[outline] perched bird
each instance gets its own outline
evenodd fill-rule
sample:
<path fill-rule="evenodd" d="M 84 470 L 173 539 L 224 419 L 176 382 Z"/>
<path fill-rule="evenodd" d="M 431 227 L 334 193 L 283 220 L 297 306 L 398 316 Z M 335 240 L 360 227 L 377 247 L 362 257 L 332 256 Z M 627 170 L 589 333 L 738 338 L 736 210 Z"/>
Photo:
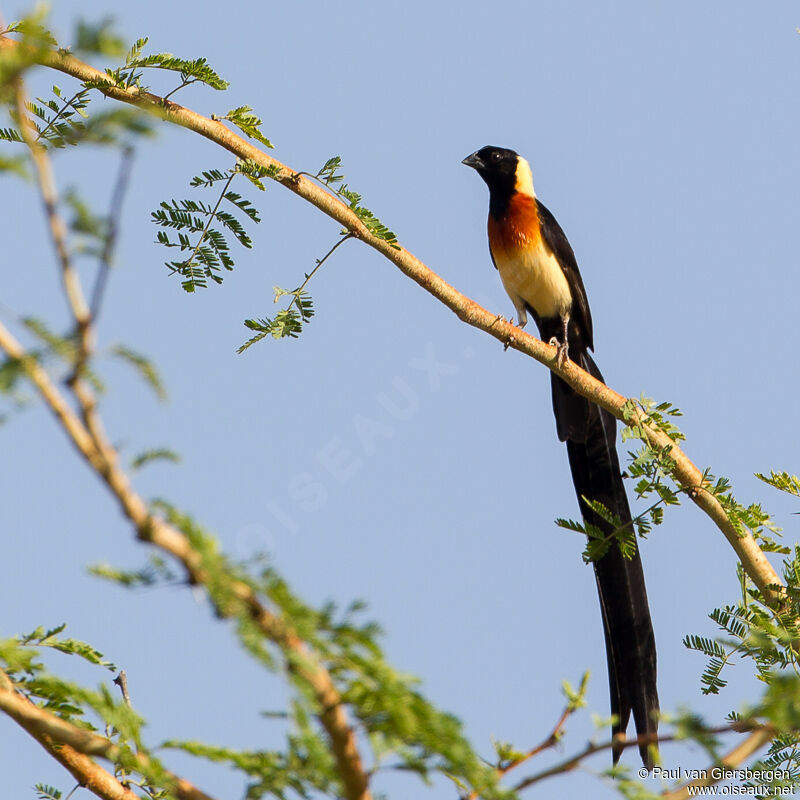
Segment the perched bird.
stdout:
<path fill-rule="evenodd" d="M 592 321 L 586 294 L 573 250 L 554 216 L 535 196 L 530 164 L 513 150 L 488 145 L 464 159 L 462 163 L 475 169 L 490 189 L 488 232 L 491 257 L 514 307 L 521 328 L 532 314 L 542 339 L 557 346 L 559 365 L 568 357 L 600 381 L 604 379 L 588 351 L 594 349 Z M 615 542 L 594 565 L 605 635 L 615 745 L 612 756 L 616 764 L 621 753 L 620 739 L 624 737 L 632 711 L 638 735 L 656 735 L 659 704 L 656 683 L 656 648 L 639 551 L 630 559 L 624 557 Z M 566 442 L 572 478 L 584 520 L 611 536 L 615 527 L 592 509 L 585 500 L 598 501 L 620 519 L 623 526 L 631 525 L 631 515 L 620 471 L 616 445 L 616 420 L 610 413 L 578 394 L 555 373 L 551 373 L 552 400 L 559 440 Z M 656 748 L 645 743 L 638 746 L 645 766 L 652 769 Z"/>

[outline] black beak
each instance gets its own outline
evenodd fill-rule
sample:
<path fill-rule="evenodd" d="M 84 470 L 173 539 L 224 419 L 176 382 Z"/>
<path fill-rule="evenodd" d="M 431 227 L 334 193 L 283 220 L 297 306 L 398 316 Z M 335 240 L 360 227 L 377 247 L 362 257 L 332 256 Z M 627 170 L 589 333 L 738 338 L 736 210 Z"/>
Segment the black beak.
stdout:
<path fill-rule="evenodd" d="M 479 170 L 485 167 L 485 163 L 478 153 L 477 151 L 463 159 L 461 163 L 469 167 Z"/>

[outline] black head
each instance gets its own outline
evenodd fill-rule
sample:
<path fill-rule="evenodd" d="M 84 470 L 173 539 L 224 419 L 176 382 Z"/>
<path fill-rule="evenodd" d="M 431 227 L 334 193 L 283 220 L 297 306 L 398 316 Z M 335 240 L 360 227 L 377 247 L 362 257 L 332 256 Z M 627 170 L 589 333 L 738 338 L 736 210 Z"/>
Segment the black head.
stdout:
<path fill-rule="evenodd" d="M 464 159 L 462 163 L 475 169 L 487 184 L 492 192 L 505 192 L 510 195 L 515 187 L 519 155 L 510 149 L 487 145 Z"/>

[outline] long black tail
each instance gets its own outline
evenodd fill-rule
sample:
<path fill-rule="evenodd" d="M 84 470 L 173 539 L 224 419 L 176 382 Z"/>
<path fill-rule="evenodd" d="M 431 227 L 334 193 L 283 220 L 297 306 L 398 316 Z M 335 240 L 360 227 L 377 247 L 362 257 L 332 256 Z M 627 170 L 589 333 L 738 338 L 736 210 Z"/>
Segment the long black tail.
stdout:
<path fill-rule="evenodd" d="M 605 634 L 612 714 L 617 718 L 612 730 L 613 734 L 625 733 L 632 711 L 638 735 L 656 734 L 659 705 L 656 681 L 657 674 L 655 641 L 639 551 L 630 559 L 624 558 L 615 541 L 604 556 L 594 564 Z M 552 379 L 553 406 L 560 440 L 566 441 L 573 482 L 584 520 L 610 534 L 614 528 L 590 508 L 582 498 L 598 501 L 619 517 L 623 525 L 631 522 L 631 514 L 621 475 L 616 447 L 616 420 L 610 413 L 581 397 L 554 373 Z M 584 351 L 575 360 L 588 372 L 602 382 L 604 378 L 588 353 Z M 654 759 L 646 744 L 639 747 L 644 765 L 650 770 Z M 614 764 L 619 760 L 622 749 L 616 746 L 613 751 Z"/>

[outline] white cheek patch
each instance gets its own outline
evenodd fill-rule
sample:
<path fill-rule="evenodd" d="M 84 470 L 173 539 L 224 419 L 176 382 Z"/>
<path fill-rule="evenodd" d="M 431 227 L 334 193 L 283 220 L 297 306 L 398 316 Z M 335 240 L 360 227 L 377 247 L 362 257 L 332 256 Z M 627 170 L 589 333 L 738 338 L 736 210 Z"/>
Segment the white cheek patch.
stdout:
<path fill-rule="evenodd" d="M 515 179 L 515 190 L 519 193 L 531 197 L 535 197 L 532 175 L 532 171 L 528 161 L 519 155 L 518 157 Z"/>

